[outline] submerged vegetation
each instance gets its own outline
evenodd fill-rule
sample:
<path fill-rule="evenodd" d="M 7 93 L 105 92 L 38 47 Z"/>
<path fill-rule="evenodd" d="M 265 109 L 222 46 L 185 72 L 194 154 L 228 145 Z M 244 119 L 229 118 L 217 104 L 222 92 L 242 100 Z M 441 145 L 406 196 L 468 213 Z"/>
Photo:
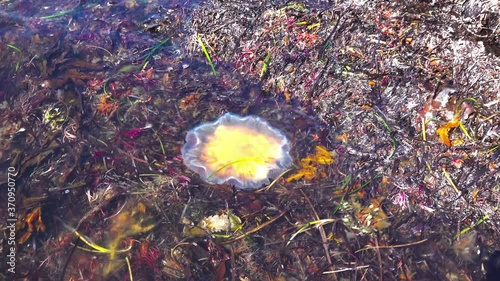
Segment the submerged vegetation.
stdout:
<path fill-rule="evenodd" d="M 15 191 L 1 194 L 0 215 L 17 219 L 12 240 L 6 220 L 0 223 L 6 234 L 0 240 L 6 252 L 15 240 L 15 271 L 5 261 L 0 264 L 0 279 L 25 280 L 462 280 L 481 280 L 486 274 L 483 265 L 493 274 L 500 244 L 500 172 L 500 38 L 498 7 L 495 1 L 338 1 L 329 4 L 318 1 L 192 1 L 124 1 L 67 3 L 0 1 L 0 185 Z M 260 190 L 238 190 L 229 185 L 209 183 L 184 165 L 181 152 L 188 130 L 227 113 L 259 116 L 286 134 L 294 164 Z M 7 209 L 7 202 L 15 196 L 15 209 Z"/>

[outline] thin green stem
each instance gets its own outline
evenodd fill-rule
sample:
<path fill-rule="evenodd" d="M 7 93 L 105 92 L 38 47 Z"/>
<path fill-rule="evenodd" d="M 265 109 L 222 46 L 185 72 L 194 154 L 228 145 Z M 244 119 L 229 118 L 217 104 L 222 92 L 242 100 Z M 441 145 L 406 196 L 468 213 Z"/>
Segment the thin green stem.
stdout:
<path fill-rule="evenodd" d="M 200 45 L 205 55 L 215 77 L 216 76 L 217 78 L 217 74 L 214 66 L 210 56 L 205 46 L 202 41 L 200 36 L 197 33 L 197 38 L 198 42 Z"/>

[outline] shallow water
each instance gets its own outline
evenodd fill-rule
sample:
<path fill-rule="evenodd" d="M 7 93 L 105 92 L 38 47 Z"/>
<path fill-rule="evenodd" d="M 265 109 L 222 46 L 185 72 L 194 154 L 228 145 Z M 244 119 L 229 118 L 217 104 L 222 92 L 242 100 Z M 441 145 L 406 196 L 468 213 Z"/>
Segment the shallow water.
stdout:
<path fill-rule="evenodd" d="M 403 274 L 422 279 L 435 278 L 435 273 L 448 265 L 459 264 L 447 245 L 458 231 L 489 214 L 494 222 L 492 205 L 481 205 L 485 198 L 497 203 L 498 187 L 493 187 L 499 135 L 491 134 L 498 126 L 497 79 L 498 59 L 482 50 L 480 42 L 453 37 L 449 30 L 450 22 L 467 23 L 441 8 L 460 9 L 451 3 L 430 4 L 377 1 L 335 1 L 338 5 L 307 5 L 286 1 L 208 1 L 202 5 L 200 1 L 84 1 L 78 2 L 0 1 L 0 186 L 16 185 L 16 233 L 18 265 L 15 277 L 35 279 L 129 279 L 125 257 L 131 257 L 131 269 L 136 280 L 169 279 L 257 279 L 316 280 L 340 268 L 339 279 L 356 280 L 362 275 L 374 280 L 382 276 L 404 276 L 394 270 L 404 263 L 410 268 Z M 180 154 L 188 130 L 228 112 L 260 116 L 285 135 L 291 144 L 292 171 L 269 188 L 257 191 L 233 193 L 230 185 L 209 185 L 184 166 Z M 451 91 L 454 96 L 475 102 L 464 121 L 473 139 L 467 138 L 456 128 L 450 137 L 467 142 L 466 146 L 444 147 L 432 131 L 446 121 L 445 112 L 456 112 L 455 100 L 443 109 L 431 100 L 450 69 L 459 70 L 452 75 L 456 85 L 469 86 L 469 92 Z M 230 212 L 243 220 L 243 229 L 218 240 L 196 227 Z M 429 245 L 371 252 L 380 245 L 411 245 L 417 234 Z M 449 185 L 451 177 L 462 191 L 474 190 L 472 199 L 464 192 L 459 201 Z M 216 76 L 208 63 L 196 35 L 203 41 L 215 64 Z M 481 276 L 477 263 L 469 263 L 470 276 Z M 477 234 L 499 232 L 487 222 Z M 310 221 L 321 221 L 326 235 L 321 236 Z M 425 124 L 420 124 L 422 111 L 435 116 Z M 476 259 L 475 246 L 460 255 Z M 461 272 L 464 268 L 442 269 L 441 279 L 450 272 Z M 429 62 L 429 46 L 437 46 L 431 53 L 440 59 Z M 470 213 L 467 226 L 457 209 Z M 108 253 L 128 247 L 132 243 L 132 248 L 117 256 Z M 90 246 L 100 245 L 100 253 L 89 253 Z M 0 193 L 0 202 L 7 202 L 6 194 Z M 485 234 L 479 240 L 494 240 Z M 332 252 L 333 264 L 326 258 Z"/>
<path fill-rule="evenodd" d="M 122 236 L 100 223 L 92 209 L 98 201 L 112 214 L 120 204 L 115 198 L 129 192 L 150 192 L 142 183 L 142 176 L 166 177 L 175 188 L 187 186 L 191 179 L 185 176 L 186 169 L 179 160 L 180 148 L 189 129 L 202 122 L 213 120 L 226 111 L 244 114 L 266 115 L 272 124 L 286 133 L 295 146 L 310 141 L 306 136 L 316 125 L 307 113 L 290 105 L 278 105 L 276 98 L 262 96 L 259 83 L 237 73 L 229 63 L 218 62 L 216 77 L 200 50 L 199 57 L 188 54 L 190 14 L 200 1 L 88 1 L 84 2 L 4 1 L 0 3 L 0 107 L 0 185 L 10 180 L 4 171 L 16 170 L 17 216 L 22 222 L 17 226 L 18 266 L 15 275 L 45 278 L 76 276 L 81 269 L 88 278 L 105 275 L 123 265 L 123 260 L 108 259 L 105 254 L 100 260 L 99 271 L 92 271 L 91 266 L 82 268 L 77 265 L 79 258 L 86 261 L 93 256 L 81 251 L 73 255 L 66 253 L 77 236 L 70 230 L 83 228 L 82 233 L 91 237 L 102 231 L 108 236 Z M 136 278 L 150 274 L 141 271 L 136 258 L 131 264 Z M 132 209 L 123 212 L 131 216 L 122 226 L 137 226 L 131 215 L 137 210 Z M 47 262 L 38 270 L 39 263 L 56 253 L 57 259 Z M 124 200 L 132 206 L 138 205 L 136 196 Z M 106 246 L 111 242 L 109 238 L 98 241 Z M 38 217 L 44 226 L 33 227 Z M 177 220 L 180 210 L 170 210 Z M 112 185 L 119 186 L 119 191 L 107 188 Z M 65 269 L 56 266 L 67 262 Z M 26 264 L 25 260 L 37 260 Z"/>

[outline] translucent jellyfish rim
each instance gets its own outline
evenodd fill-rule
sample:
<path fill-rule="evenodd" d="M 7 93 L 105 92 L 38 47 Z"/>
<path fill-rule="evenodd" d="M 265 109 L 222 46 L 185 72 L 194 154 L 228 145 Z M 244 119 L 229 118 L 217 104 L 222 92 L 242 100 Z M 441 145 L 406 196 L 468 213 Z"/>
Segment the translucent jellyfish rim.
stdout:
<path fill-rule="evenodd" d="M 228 184 L 240 189 L 257 189 L 270 183 L 269 178 L 275 178 L 292 165 L 293 161 L 290 155 L 290 143 L 285 135 L 279 130 L 273 127 L 265 120 L 255 115 L 241 116 L 231 113 L 225 113 L 214 121 L 204 123 L 188 131 L 185 139 L 186 141 L 181 150 L 184 165 L 196 173 L 206 182 L 210 184 Z M 207 168 L 199 156 L 200 145 L 201 146 L 208 141 L 209 136 L 213 135 L 219 125 L 232 126 L 244 126 L 262 134 L 272 137 L 279 141 L 282 155 L 282 159 L 276 159 L 276 164 L 278 168 L 272 168 L 268 170 L 267 176 L 264 180 L 241 179 L 233 175 L 225 177 L 218 177 L 216 171 L 212 171 Z"/>

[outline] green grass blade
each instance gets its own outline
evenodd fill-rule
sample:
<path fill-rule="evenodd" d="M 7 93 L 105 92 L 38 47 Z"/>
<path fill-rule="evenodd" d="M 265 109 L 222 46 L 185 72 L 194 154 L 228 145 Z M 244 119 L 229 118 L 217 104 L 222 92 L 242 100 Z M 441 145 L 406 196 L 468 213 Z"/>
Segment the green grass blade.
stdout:
<path fill-rule="evenodd" d="M 268 54 L 265 59 L 261 70 L 260 76 L 261 78 L 264 74 L 268 66 L 268 64 L 271 58 L 271 52 L 268 51 Z"/>
<path fill-rule="evenodd" d="M 75 12 L 77 12 L 86 8 L 90 5 L 90 3 L 70 10 L 62 11 L 58 13 L 46 16 L 39 17 L 42 19 L 51 19 L 59 17 Z"/>
<path fill-rule="evenodd" d="M 15 50 L 16 51 L 21 53 L 22 52 L 19 48 L 15 46 L 10 44 L 6 44 L 6 46 Z"/>
<path fill-rule="evenodd" d="M 214 75 L 215 76 L 217 77 L 217 74 L 214 66 L 210 56 L 208 52 L 199 35 L 200 34 L 197 34 L 197 38 L 198 42 L 200 45 L 206 57 Z"/>
<path fill-rule="evenodd" d="M 152 49 L 146 57 L 141 65 L 140 69 L 143 69 L 152 55 L 166 43 L 167 43 L 169 39 L 167 39 L 169 38 L 165 39 Z"/>
<path fill-rule="evenodd" d="M 391 128 L 384 118 L 375 112 L 375 115 L 379 121 L 381 121 L 384 126 L 388 131 L 390 134 L 392 142 L 392 148 L 393 148 L 390 155 L 389 154 L 388 159 L 392 158 L 394 155 L 396 151 L 397 147 L 397 143 L 395 137 Z"/>

